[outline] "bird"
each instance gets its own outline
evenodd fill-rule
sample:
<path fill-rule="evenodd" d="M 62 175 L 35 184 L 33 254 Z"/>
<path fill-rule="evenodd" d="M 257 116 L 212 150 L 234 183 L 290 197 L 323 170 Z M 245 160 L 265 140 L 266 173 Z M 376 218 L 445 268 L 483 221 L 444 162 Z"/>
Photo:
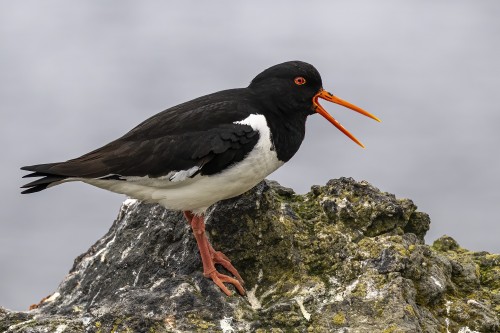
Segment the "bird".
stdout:
<path fill-rule="evenodd" d="M 62 183 L 78 181 L 149 203 L 155 203 L 167 208 L 181 211 L 191 228 L 197 243 L 203 267 L 203 275 L 211 280 L 228 296 L 233 295 L 226 284 L 233 285 L 240 295 L 245 295 L 244 281 L 227 256 L 212 247 L 205 232 L 205 213 L 209 207 L 222 200 L 241 195 L 255 186 L 266 177 L 291 159 L 298 150 L 305 136 L 306 120 L 310 115 L 319 114 L 359 145 L 364 148 L 363 144 L 348 131 L 319 104 L 320 99 L 338 104 L 380 122 L 377 117 L 323 89 L 321 75 L 315 67 L 303 61 L 289 61 L 269 67 L 256 76 L 247 87 L 225 90 L 206 95 L 169 108 L 147 119 L 121 137 L 101 147 L 79 157 L 62 162 L 40 164 L 21 167 L 23 171 L 30 171 L 22 178 L 39 178 L 22 186 L 24 194 L 38 192 Z M 220 273 L 216 268 L 216 263 L 225 268 L 232 276 Z"/>

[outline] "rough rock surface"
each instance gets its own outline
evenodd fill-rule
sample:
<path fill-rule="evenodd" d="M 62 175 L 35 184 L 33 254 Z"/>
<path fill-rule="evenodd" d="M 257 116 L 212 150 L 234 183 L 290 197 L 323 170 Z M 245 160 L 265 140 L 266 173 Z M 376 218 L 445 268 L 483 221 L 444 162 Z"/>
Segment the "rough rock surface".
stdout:
<path fill-rule="evenodd" d="M 53 295 L 43 301 L 37 309 L 26 312 L 13 312 L 0 308 L 0 332 L 339 332 L 500 332 L 500 255 L 463 250 L 452 238 L 444 236 L 431 246 L 425 245 L 423 238 L 431 223 L 428 215 L 418 211 L 412 201 L 379 191 L 368 183 L 342 178 L 330 181 L 324 186 L 314 186 L 309 194 L 298 195 L 274 182 L 266 181 L 244 195 L 218 204 L 208 212 L 207 229 L 215 248 L 221 250 L 230 258 L 245 280 L 248 295 L 227 297 L 209 280 L 202 276 L 202 267 L 194 238 L 181 213 L 133 200 L 125 201 L 116 220 L 107 234 L 76 260 L 73 267 Z"/>

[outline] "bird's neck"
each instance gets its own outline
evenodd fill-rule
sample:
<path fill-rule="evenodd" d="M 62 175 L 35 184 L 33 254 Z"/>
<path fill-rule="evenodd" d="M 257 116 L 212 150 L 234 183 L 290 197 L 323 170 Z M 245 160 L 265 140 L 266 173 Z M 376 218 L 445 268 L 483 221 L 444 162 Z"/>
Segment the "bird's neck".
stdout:
<path fill-rule="evenodd" d="M 286 162 L 291 159 L 298 150 L 305 136 L 305 126 L 307 115 L 303 110 L 290 110 L 289 108 L 285 109 L 273 103 L 273 107 L 266 108 L 266 118 L 271 131 L 273 144 L 276 150 L 277 156 L 280 161 Z"/>
<path fill-rule="evenodd" d="M 311 106 L 304 101 L 304 105 L 297 104 L 297 100 L 292 96 L 287 96 L 287 91 L 271 90 L 257 86 L 247 90 L 256 98 L 252 99 L 259 104 L 258 108 L 266 118 L 269 127 L 270 127 L 273 145 L 276 151 L 279 160 L 285 162 L 291 159 L 298 150 L 305 136 L 305 125 L 307 116 L 311 114 Z"/>

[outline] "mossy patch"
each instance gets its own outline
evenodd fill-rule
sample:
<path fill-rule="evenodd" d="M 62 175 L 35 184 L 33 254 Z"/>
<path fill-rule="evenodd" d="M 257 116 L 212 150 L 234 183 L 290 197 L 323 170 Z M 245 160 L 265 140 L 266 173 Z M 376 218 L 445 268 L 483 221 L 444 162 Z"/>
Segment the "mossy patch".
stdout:
<path fill-rule="evenodd" d="M 332 323 L 337 326 L 342 326 L 346 324 L 347 322 L 345 314 L 342 312 L 337 312 L 339 313 L 335 313 L 332 318 Z"/>

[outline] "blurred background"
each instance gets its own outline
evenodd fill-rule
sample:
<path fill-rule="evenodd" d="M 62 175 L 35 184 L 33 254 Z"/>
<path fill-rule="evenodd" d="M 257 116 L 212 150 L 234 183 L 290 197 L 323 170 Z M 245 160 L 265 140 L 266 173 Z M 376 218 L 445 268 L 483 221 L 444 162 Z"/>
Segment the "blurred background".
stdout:
<path fill-rule="evenodd" d="M 500 253 L 500 198 L 499 113 L 500 75 L 500 1 L 472 1 L 292 1 L 288 0 L 239 2 L 229 0 L 168 2 L 164 1 L 32 1 L 0 1 L 0 138 L 2 145 L 0 171 L 2 176 L 0 193 L 0 306 L 21 311 L 51 293 L 71 267 L 74 258 L 86 250 L 109 229 L 125 197 L 82 184 L 68 184 L 32 195 L 21 195 L 19 188 L 24 182 L 19 166 L 65 160 L 79 156 L 120 136 L 146 118 L 166 108 L 199 96 L 224 89 L 246 86 L 254 76 L 269 66 L 288 60 L 301 60 L 312 63 L 322 74 L 325 89 L 373 113 L 384 121 L 378 123 L 334 104 L 323 103 L 327 110 L 366 145 L 366 149 L 360 148 L 319 116 L 310 117 L 305 141 L 295 157 L 270 177 L 300 193 L 306 193 L 313 184 L 324 185 L 329 179 L 345 176 L 368 181 L 382 190 L 412 199 L 421 210 L 431 214 L 432 224 L 426 240 L 428 244 L 443 234 L 452 235 L 463 247 Z"/>

